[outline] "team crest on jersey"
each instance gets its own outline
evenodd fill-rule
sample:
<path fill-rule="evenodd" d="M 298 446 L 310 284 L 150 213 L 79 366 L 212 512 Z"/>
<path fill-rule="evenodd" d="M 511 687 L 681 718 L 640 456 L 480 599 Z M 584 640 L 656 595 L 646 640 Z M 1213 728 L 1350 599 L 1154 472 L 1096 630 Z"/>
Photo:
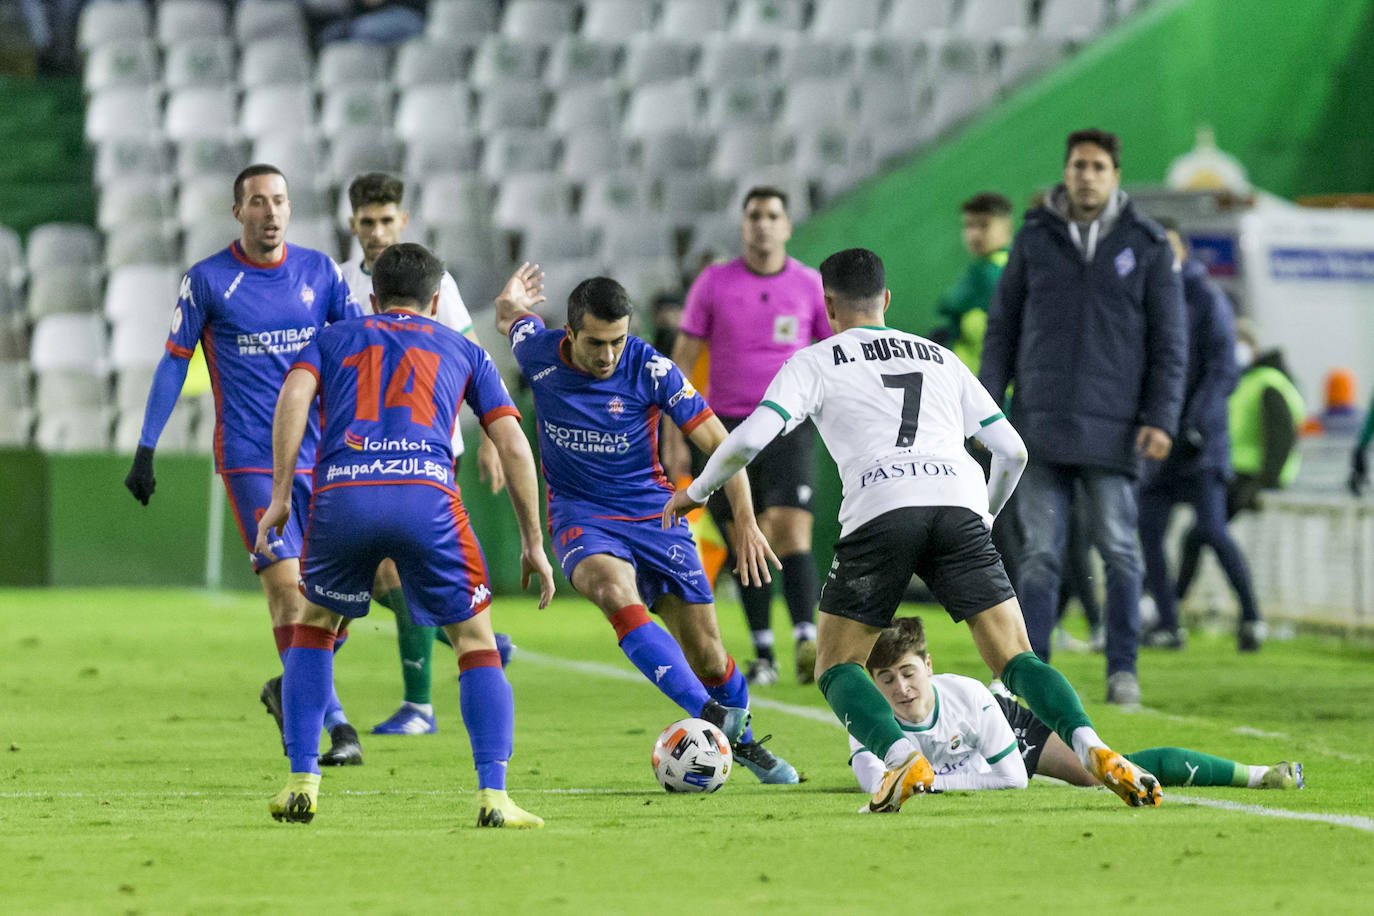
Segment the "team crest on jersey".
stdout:
<path fill-rule="evenodd" d="M 300 298 L 303 303 L 308 306 L 312 305 L 316 298 L 314 290 L 308 285 L 303 284 L 300 293 Z"/>
<path fill-rule="evenodd" d="M 800 324 L 798 318 L 793 315 L 779 315 L 774 318 L 773 335 L 774 343 L 791 344 L 798 342 L 800 331 Z"/>
<path fill-rule="evenodd" d="M 1121 251 L 1116 257 L 1114 261 L 1119 277 L 1124 278 L 1132 272 L 1136 265 L 1135 257 L 1132 249 L 1128 247 Z"/>
<path fill-rule="evenodd" d="M 962 745 L 962 737 L 959 735 L 954 735 L 950 741 L 949 748 L 952 752 L 956 750 Z"/>
<path fill-rule="evenodd" d="M 617 396 L 611 399 L 607 405 L 607 409 L 610 414 L 615 417 L 620 417 L 623 413 L 625 408 L 622 400 Z"/>

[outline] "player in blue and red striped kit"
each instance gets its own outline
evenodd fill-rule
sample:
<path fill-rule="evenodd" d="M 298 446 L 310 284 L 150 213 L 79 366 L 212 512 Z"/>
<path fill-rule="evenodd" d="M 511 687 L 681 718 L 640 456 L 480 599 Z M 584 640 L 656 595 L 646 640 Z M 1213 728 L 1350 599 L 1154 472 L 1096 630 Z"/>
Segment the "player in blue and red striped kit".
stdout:
<path fill-rule="evenodd" d="M 754 740 L 748 725 L 748 684 L 721 642 L 711 588 L 685 521 L 664 530 L 658 519 L 672 489 L 658 460 L 658 420 L 663 412 L 708 455 L 727 435 L 723 425 L 671 360 L 628 331 L 632 306 L 624 289 L 611 278 L 597 277 L 581 282 L 569 296 L 566 328 L 550 331 L 530 309 L 541 300 L 541 272 L 527 264 L 518 269 L 496 301 L 498 328 L 509 335 L 517 362 L 533 388 L 543 471 L 549 490 L 549 518 L 555 553 L 568 580 L 607 616 L 627 657 L 655 686 L 690 715 L 702 717 L 723 728 L 739 759 L 764 783 L 798 783 L 796 769 Z M 738 474 L 726 488 L 735 519 L 738 571 L 745 582 L 769 582 L 767 562 L 779 563 L 756 526 L 747 478 Z M 651 622 L 649 608 L 666 624 L 668 633 Z"/>
<path fill-rule="evenodd" d="M 243 226 L 241 237 L 222 251 L 193 265 L 183 278 L 166 346 L 150 388 L 139 445 L 125 485 L 145 506 L 154 491 L 153 452 L 184 383 L 189 360 L 198 344 L 203 348 L 214 395 L 216 416 L 214 451 L 216 468 L 226 486 L 232 511 L 267 598 L 278 654 L 282 655 L 302 599 L 298 589 L 301 529 L 309 499 L 318 423 L 312 416 L 295 472 L 293 494 L 297 507 L 293 521 L 271 545 L 275 560 L 253 550 L 257 517 L 270 502 L 272 463 L 270 436 L 273 409 L 283 377 L 297 355 L 327 323 L 363 314 L 336 265 L 327 254 L 285 243 L 291 212 L 286 179 L 275 166 L 260 164 L 248 167 L 235 178 L 233 213 Z M 333 744 L 321 761 L 331 765 L 362 763 L 358 737 L 332 690 L 325 722 Z M 280 726 L 279 682 L 273 677 L 260 696 Z"/>
<path fill-rule="evenodd" d="M 330 325 L 299 353 L 281 388 L 274 421 L 272 500 L 257 526 L 257 548 L 271 554 L 272 532 L 288 525 L 292 512 L 292 477 L 317 394 L 323 426 L 314 473 L 315 486 L 302 556 L 303 613 L 292 629 L 283 678 L 284 732 L 292 772 L 287 785 L 268 805 L 276 820 L 309 822 L 315 814 L 320 777 L 315 750 L 333 675 L 332 643 L 343 620 L 367 615 L 374 570 L 384 557 L 396 562 L 411 617 L 421 626 L 444 626 L 459 659 L 461 712 L 469 735 L 479 780 L 478 826 L 540 827 L 544 821 L 514 805 L 505 791 L 506 766 L 513 749 L 513 696 L 502 668 L 488 610 L 491 598 L 487 568 L 454 480 L 451 442 L 458 408 L 468 401 L 497 449 L 521 532 L 522 585 L 534 574 L 542 585 L 540 607 L 546 607 L 555 589 L 538 518 L 537 476 L 517 412 L 487 352 L 433 318 L 444 264 L 420 245 L 400 244 L 388 248 L 375 260 L 371 301 L 376 314 Z"/>

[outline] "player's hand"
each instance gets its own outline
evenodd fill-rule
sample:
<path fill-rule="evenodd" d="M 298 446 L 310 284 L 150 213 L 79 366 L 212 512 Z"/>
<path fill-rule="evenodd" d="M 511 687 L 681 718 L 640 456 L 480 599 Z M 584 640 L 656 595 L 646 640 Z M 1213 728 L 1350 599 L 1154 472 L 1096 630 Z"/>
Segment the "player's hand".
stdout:
<path fill-rule="evenodd" d="M 146 506 L 155 490 L 156 484 L 153 468 L 154 448 L 138 445 L 132 466 L 124 482 L 126 487 L 136 499 Z"/>
<path fill-rule="evenodd" d="M 275 528 L 279 537 L 282 535 L 290 514 L 290 506 L 289 502 L 274 497 L 259 519 L 256 538 L 254 548 L 255 552 L 268 558 L 271 562 L 275 562 L 277 558 L 269 547 L 269 532 Z"/>
<path fill-rule="evenodd" d="M 515 321 L 521 314 L 533 311 L 534 307 L 547 300 L 543 293 L 543 283 L 544 275 L 537 265 L 524 262 L 512 274 L 495 300 L 498 326 L 503 332 L 507 332 L 511 323 Z"/>
<path fill-rule="evenodd" d="M 1347 484 L 1352 494 L 1359 497 L 1368 481 L 1368 470 L 1364 450 L 1358 447 L 1352 454 L 1350 475 Z"/>
<path fill-rule="evenodd" d="M 675 490 L 663 509 L 661 519 L 661 527 L 666 530 L 674 525 L 678 516 L 684 516 L 704 504 L 693 501 L 687 493 L 687 487 L 683 486 Z"/>
<path fill-rule="evenodd" d="M 754 520 L 742 525 L 737 521 L 735 525 L 735 554 L 738 561 L 734 571 L 739 577 L 743 586 L 771 584 L 771 575 L 767 567 L 770 562 L 776 570 L 781 570 L 781 563 Z"/>
<path fill-rule="evenodd" d="M 1138 429 L 1135 444 L 1135 450 L 1138 457 L 1147 458 L 1153 460 L 1162 460 L 1168 457 L 1172 447 L 1172 439 L 1169 434 L 1162 429 L 1150 426 L 1143 426 Z"/>
<path fill-rule="evenodd" d="M 505 475 L 498 451 L 494 443 L 487 437 L 483 435 L 479 444 L 477 456 L 479 479 L 484 482 L 488 482 L 492 494 L 498 494 L 505 486 Z"/>
<path fill-rule="evenodd" d="M 521 590 L 527 589 L 532 575 L 538 575 L 540 587 L 540 601 L 538 607 L 542 609 L 546 608 L 554 595 L 555 588 L 552 570 L 541 544 L 533 549 L 522 549 L 521 558 Z"/>

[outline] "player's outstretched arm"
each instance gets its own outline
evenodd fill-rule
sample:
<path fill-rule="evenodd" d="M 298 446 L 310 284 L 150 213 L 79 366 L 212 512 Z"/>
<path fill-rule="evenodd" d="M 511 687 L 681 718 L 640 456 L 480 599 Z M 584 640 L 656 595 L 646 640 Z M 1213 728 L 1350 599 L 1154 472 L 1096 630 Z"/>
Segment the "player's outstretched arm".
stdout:
<path fill-rule="evenodd" d="M 155 371 L 146 404 L 144 420 L 139 442 L 131 468 L 125 480 L 125 485 L 136 499 L 144 505 L 148 504 L 156 486 L 153 465 L 155 447 L 162 431 L 173 410 L 187 375 L 189 360 L 167 352 L 163 354 Z"/>
<path fill-rule="evenodd" d="M 540 584 L 540 609 L 547 607 L 554 594 L 554 583 L 551 567 L 544 551 L 543 534 L 539 519 L 536 470 L 528 442 L 518 422 L 514 417 L 507 415 L 498 418 L 489 423 L 486 429 L 500 456 L 507 484 L 508 493 L 516 517 L 521 539 L 521 589 L 528 586 L 531 575 L 537 576 Z"/>
<path fill-rule="evenodd" d="M 1005 505 L 1015 488 L 1028 462 L 1028 453 L 1023 440 L 1008 420 L 1003 417 L 980 429 L 975 435 L 975 439 L 987 447 L 992 453 L 988 485 L 989 491 L 989 513 L 995 517 Z"/>
<path fill-rule="evenodd" d="M 275 556 L 268 547 L 270 530 L 275 528 L 280 535 L 289 517 L 291 506 L 291 491 L 301 444 L 308 421 L 309 411 L 318 387 L 318 381 L 314 373 L 307 369 L 293 368 L 284 379 L 275 410 L 272 435 L 273 447 L 273 483 L 270 503 L 259 520 L 255 551 L 275 560 Z"/>
<path fill-rule="evenodd" d="M 665 469 L 670 480 L 675 481 L 690 474 L 691 456 L 685 437 L 673 423 L 663 424 L 661 435 L 661 448 Z M 672 349 L 671 358 L 685 377 L 690 379 L 704 349 L 703 340 L 681 332 L 677 336 Z"/>
<path fill-rule="evenodd" d="M 494 301 L 496 312 L 496 327 L 503 334 L 509 334 L 511 325 L 517 320 L 527 314 L 531 314 L 535 306 L 547 299 L 543 294 L 543 273 L 536 264 L 525 262 L 516 269 Z"/>

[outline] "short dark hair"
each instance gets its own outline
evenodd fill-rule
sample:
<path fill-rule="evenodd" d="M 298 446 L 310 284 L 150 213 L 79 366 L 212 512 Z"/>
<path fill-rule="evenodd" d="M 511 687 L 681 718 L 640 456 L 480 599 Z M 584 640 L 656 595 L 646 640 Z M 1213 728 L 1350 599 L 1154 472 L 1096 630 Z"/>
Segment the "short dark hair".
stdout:
<path fill-rule="evenodd" d="M 1012 203 L 1008 197 L 993 191 L 984 191 L 976 194 L 964 201 L 961 206 L 961 213 L 1005 217 L 1011 216 L 1013 208 Z"/>
<path fill-rule="evenodd" d="M 235 207 L 243 204 L 243 190 L 245 182 L 252 177 L 275 174 L 281 176 L 286 183 L 286 178 L 283 172 L 275 166 L 264 163 L 257 163 L 244 168 L 236 177 L 233 186 L 233 194 Z"/>
<path fill-rule="evenodd" d="M 1173 232 L 1181 236 L 1183 235 L 1182 228 L 1177 219 L 1167 216 L 1157 216 L 1153 218 L 1164 230 Z"/>
<path fill-rule="evenodd" d="M 361 207 L 374 204 L 393 204 L 400 205 L 404 194 L 405 184 L 401 179 L 385 173 L 372 172 L 357 176 L 349 185 L 348 196 L 352 210 L 356 212 Z"/>
<path fill-rule="evenodd" d="M 821 263 L 819 269 L 824 290 L 846 300 L 857 301 L 869 300 L 881 295 L 886 287 L 883 262 L 874 252 L 863 248 L 852 248 L 832 254 Z"/>
<path fill-rule="evenodd" d="M 923 658 L 928 652 L 926 637 L 923 621 L 920 616 L 895 619 L 890 626 L 880 631 L 867 659 L 866 668 L 871 673 L 877 670 L 894 666 L 899 660 L 910 653 Z"/>
<path fill-rule="evenodd" d="M 374 263 L 372 270 L 373 292 L 381 309 L 405 303 L 414 303 L 423 307 L 428 304 L 439 288 L 445 267 L 443 262 L 422 245 L 415 243 L 398 243 L 383 250 Z"/>
<path fill-rule="evenodd" d="M 1071 132 L 1066 139 L 1065 160 L 1066 165 L 1075 146 L 1086 143 L 1095 145 L 1107 152 L 1111 159 L 1115 168 L 1120 169 L 1121 145 L 1120 138 L 1113 133 L 1097 128 L 1088 128 Z"/>
<path fill-rule="evenodd" d="M 780 202 L 785 213 L 788 211 L 788 195 L 782 190 L 773 186 L 754 186 L 747 191 L 742 203 L 742 209 L 747 209 L 751 201 L 755 199 L 777 198 Z"/>
<path fill-rule="evenodd" d="M 625 288 L 613 278 L 598 276 L 581 281 L 569 295 L 567 306 L 567 325 L 575 332 L 580 332 L 583 328 L 585 316 L 589 314 L 602 321 L 612 322 L 631 315 L 633 311 L 633 305 Z"/>

